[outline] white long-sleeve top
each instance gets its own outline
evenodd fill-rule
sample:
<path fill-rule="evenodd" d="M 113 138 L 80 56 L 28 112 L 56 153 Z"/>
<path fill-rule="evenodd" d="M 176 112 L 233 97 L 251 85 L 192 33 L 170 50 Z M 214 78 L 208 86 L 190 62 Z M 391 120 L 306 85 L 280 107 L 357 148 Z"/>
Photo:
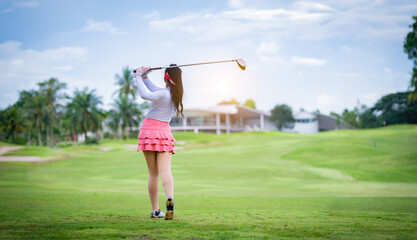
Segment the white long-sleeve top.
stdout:
<path fill-rule="evenodd" d="M 171 121 L 172 117 L 175 112 L 175 108 L 174 104 L 171 99 L 171 95 L 169 87 L 167 88 L 161 88 L 155 85 L 147 78 L 143 79 L 139 76 L 135 76 L 136 81 L 139 93 L 142 99 L 146 100 L 151 101 L 149 105 L 149 110 L 146 117 L 162 121 L 169 122 Z"/>

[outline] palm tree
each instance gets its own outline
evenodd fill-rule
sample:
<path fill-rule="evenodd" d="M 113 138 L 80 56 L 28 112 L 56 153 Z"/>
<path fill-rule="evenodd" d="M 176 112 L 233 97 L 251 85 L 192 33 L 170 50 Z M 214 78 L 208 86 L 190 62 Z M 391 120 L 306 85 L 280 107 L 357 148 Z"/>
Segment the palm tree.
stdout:
<path fill-rule="evenodd" d="M 20 94 L 19 98 L 15 105 L 20 111 L 24 119 L 24 127 L 27 134 L 28 142 L 29 145 L 32 145 L 32 137 L 31 139 L 33 127 L 35 124 L 34 116 L 31 115 L 31 111 L 29 111 L 26 107 L 30 104 L 28 103 L 32 103 L 33 97 L 31 92 L 25 91 L 21 91 Z"/>
<path fill-rule="evenodd" d="M 97 107 L 102 104 L 101 97 L 95 95 L 95 90 L 89 91 L 86 86 L 82 91 L 78 90 L 79 89 L 75 90 L 74 95 L 71 100 L 67 105 L 67 110 L 66 115 L 69 120 L 74 124 L 75 131 L 84 133 L 85 139 L 85 143 L 88 143 L 87 131 L 92 131 L 97 132 L 101 127 L 101 122 L 104 115 L 103 111 Z"/>
<path fill-rule="evenodd" d="M 116 110 L 119 114 L 123 132 L 128 126 L 131 133 L 132 131 L 133 126 L 137 126 L 138 125 L 141 118 L 141 112 L 139 109 L 139 105 L 132 99 L 127 95 L 122 95 L 117 99 L 116 99 L 114 104 L 113 105 Z M 127 138 L 129 138 L 128 135 L 127 133 Z"/>
<path fill-rule="evenodd" d="M 42 144 L 42 131 L 45 119 L 45 115 L 47 114 L 47 110 L 46 106 L 47 100 L 46 96 L 41 92 L 33 90 L 28 91 L 21 91 L 18 103 L 15 103 L 20 107 L 21 107 L 25 117 L 28 121 L 27 120 L 26 125 L 29 131 L 29 143 L 31 137 L 30 133 L 33 125 L 36 125 L 37 131 L 38 141 L 38 145 L 41 146 Z"/>
<path fill-rule="evenodd" d="M 16 105 L 13 105 L 0 112 L 0 129 L 6 132 L 9 136 L 11 135 L 13 145 L 15 142 L 15 137 L 18 133 L 23 131 L 24 129 L 24 119 L 21 112 L 19 111 L 18 110 Z"/>
<path fill-rule="evenodd" d="M 50 78 L 49 80 L 39 83 L 38 83 L 40 90 L 46 97 L 46 109 L 45 120 L 47 124 L 47 138 L 49 138 L 49 144 L 53 146 L 53 137 L 54 125 L 56 125 L 58 118 L 57 108 L 60 107 L 58 100 L 62 99 L 63 95 L 60 94 L 60 90 L 65 89 L 67 84 L 59 82 L 56 78 Z"/>
<path fill-rule="evenodd" d="M 114 138 L 117 138 L 119 129 L 120 127 L 120 118 L 121 120 L 120 113 L 116 110 L 112 109 L 107 113 L 108 117 L 107 120 L 107 124 L 113 132 Z M 121 137 L 120 138 L 121 140 Z"/>
<path fill-rule="evenodd" d="M 116 83 L 119 87 L 119 89 L 114 92 L 113 95 L 117 93 L 118 93 L 118 96 L 125 95 L 132 95 L 133 99 L 136 99 L 137 91 L 138 93 L 137 87 L 133 80 L 134 76 L 128 66 L 126 66 L 123 70 L 122 68 L 122 73 L 121 75 L 117 74 L 115 75 Z"/>

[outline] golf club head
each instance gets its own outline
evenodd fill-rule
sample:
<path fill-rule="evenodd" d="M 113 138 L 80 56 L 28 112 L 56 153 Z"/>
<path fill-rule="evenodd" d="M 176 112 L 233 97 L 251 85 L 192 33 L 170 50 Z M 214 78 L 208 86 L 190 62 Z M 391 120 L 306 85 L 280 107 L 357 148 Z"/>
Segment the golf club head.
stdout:
<path fill-rule="evenodd" d="M 234 61 L 236 61 L 239 67 L 243 70 L 245 70 L 246 66 L 246 64 L 244 60 L 242 59 L 237 59 Z"/>

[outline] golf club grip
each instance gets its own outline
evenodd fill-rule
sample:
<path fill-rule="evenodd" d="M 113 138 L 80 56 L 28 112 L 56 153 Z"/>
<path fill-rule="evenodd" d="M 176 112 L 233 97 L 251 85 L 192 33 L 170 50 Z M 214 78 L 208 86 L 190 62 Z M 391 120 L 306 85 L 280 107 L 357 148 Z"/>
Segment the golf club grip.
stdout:
<path fill-rule="evenodd" d="M 162 67 L 159 67 L 155 68 L 151 68 L 148 70 L 158 70 L 162 69 Z M 136 73 L 136 69 L 132 71 L 134 72 L 132 73 Z"/>

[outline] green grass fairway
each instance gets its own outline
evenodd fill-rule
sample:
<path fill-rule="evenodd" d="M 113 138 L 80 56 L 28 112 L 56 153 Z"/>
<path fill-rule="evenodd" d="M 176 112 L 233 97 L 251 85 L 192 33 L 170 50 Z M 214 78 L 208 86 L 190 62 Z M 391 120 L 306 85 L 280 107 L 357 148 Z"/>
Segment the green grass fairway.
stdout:
<path fill-rule="evenodd" d="M 79 239 L 83 238 L 174 239 L 417 239 L 417 125 L 402 125 L 370 130 L 347 130 L 308 135 L 303 135 L 274 132 L 254 132 L 216 135 L 212 134 L 175 133 L 175 139 L 187 141 L 182 150 L 177 150 L 172 160 L 172 171 L 174 178 L 175 220 L 150 219 L 151 206 L 147 190 L 148 175 L 146 162 L 141 152 L 136 152 L 137 140 L 121 141 L 104 141 L 98 146 L 82 146 L 57 149 L 26 147 L 8 154 L 54 157 L 59 160 L 40 163 L 0 162 L 0 239 Z M 160 207 L 165 213 L 165 193 L 160 182 Z"/>

